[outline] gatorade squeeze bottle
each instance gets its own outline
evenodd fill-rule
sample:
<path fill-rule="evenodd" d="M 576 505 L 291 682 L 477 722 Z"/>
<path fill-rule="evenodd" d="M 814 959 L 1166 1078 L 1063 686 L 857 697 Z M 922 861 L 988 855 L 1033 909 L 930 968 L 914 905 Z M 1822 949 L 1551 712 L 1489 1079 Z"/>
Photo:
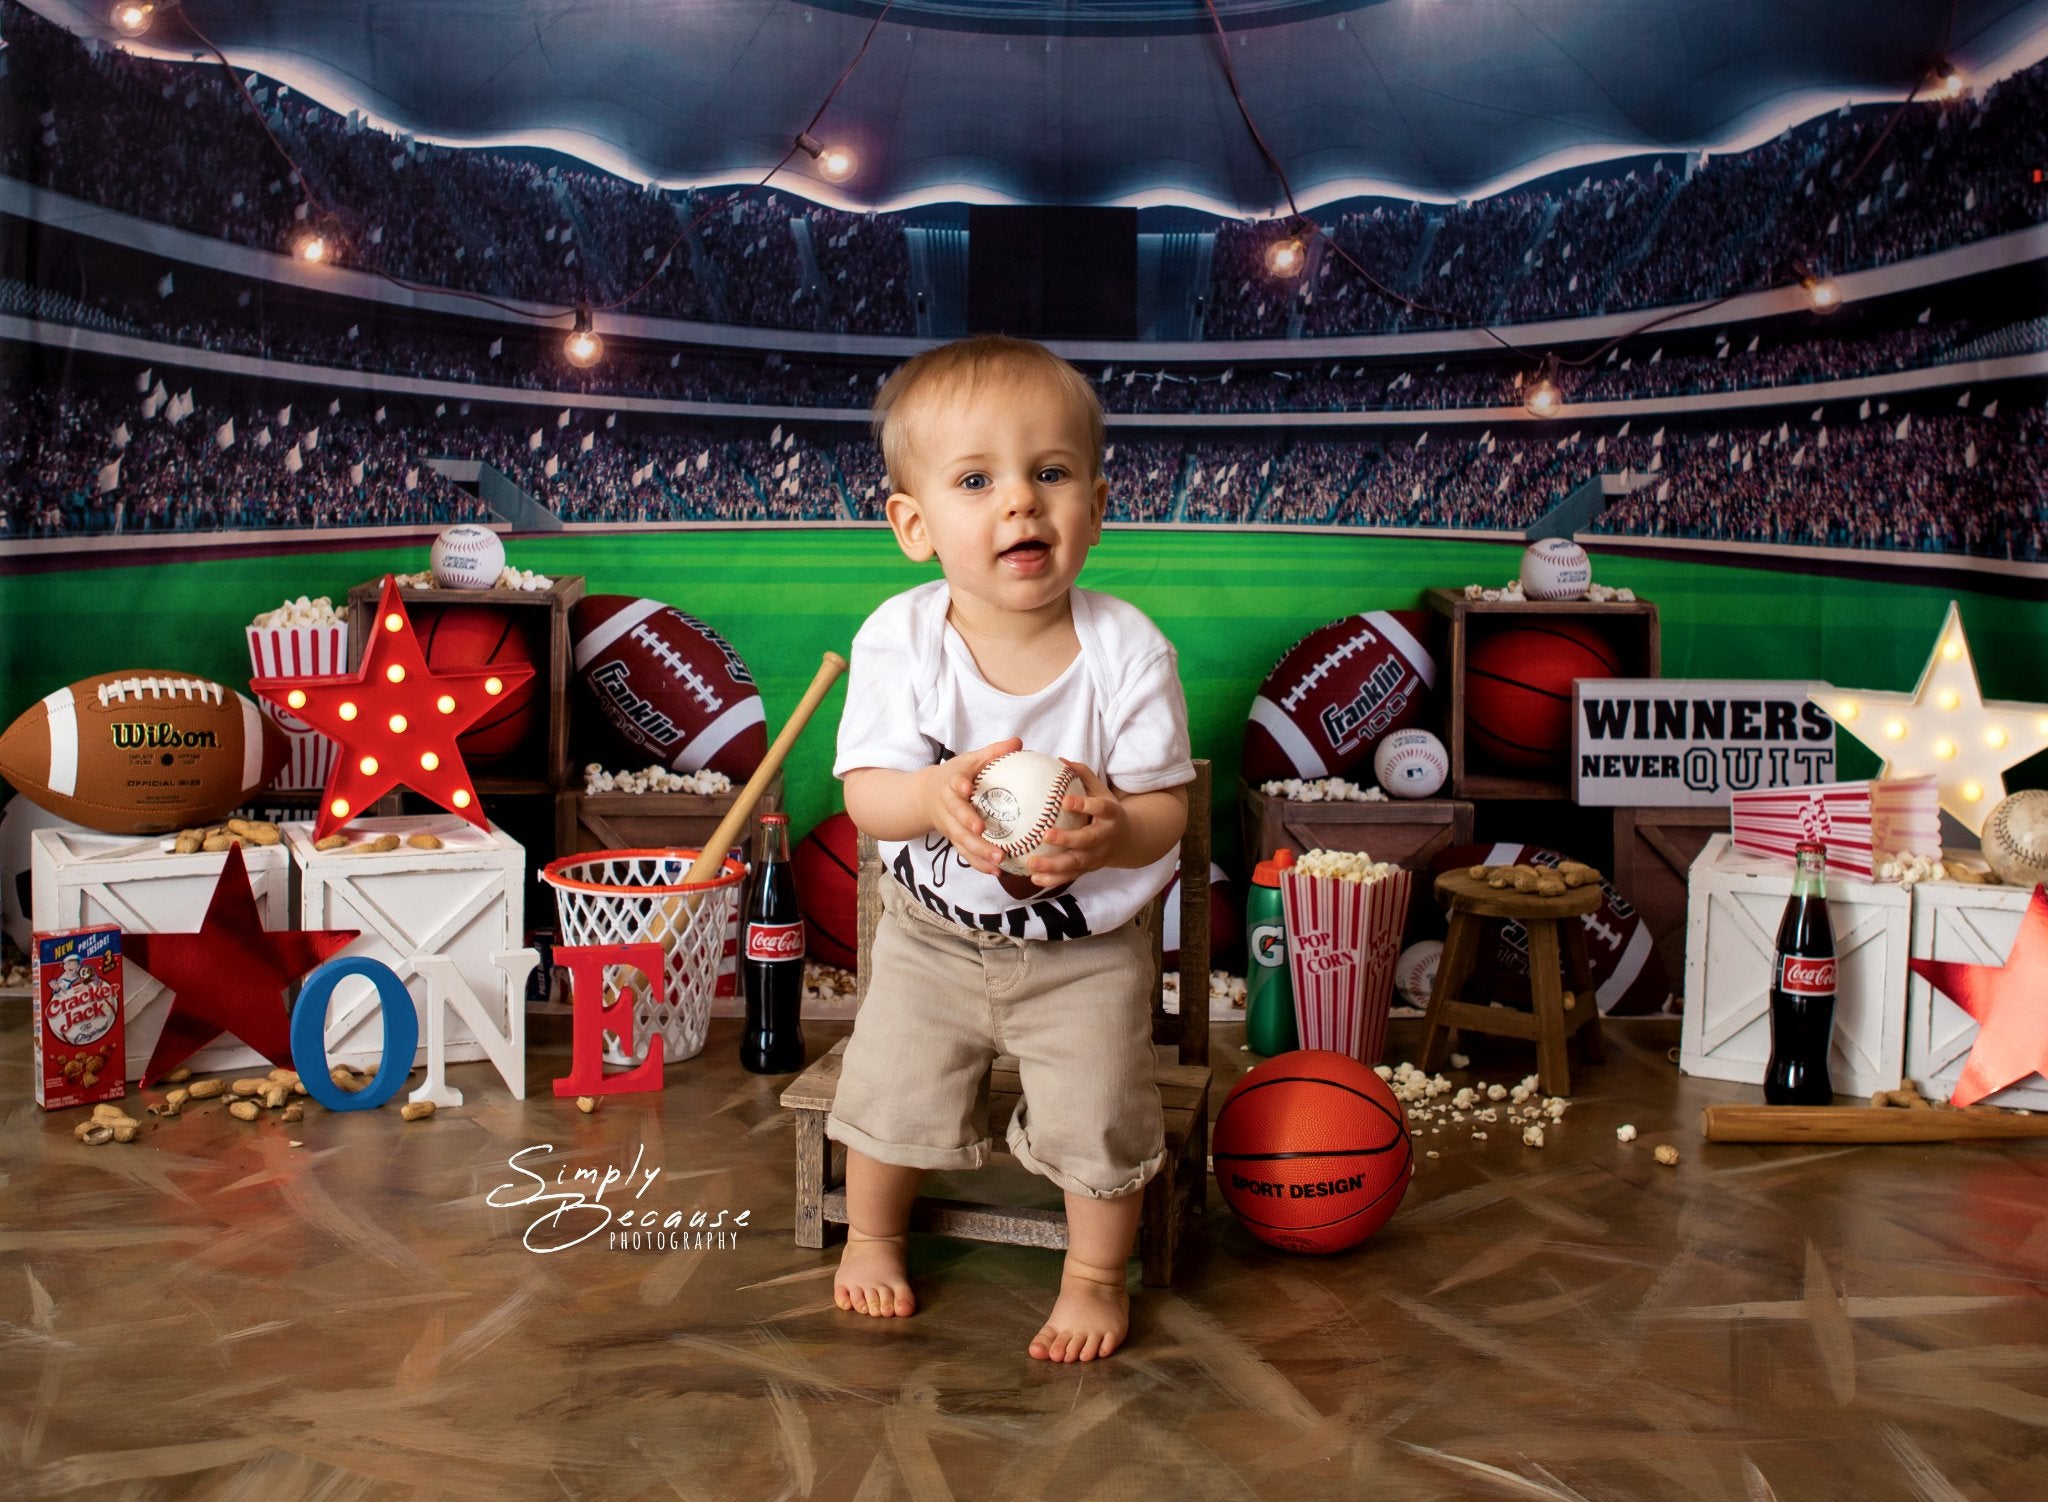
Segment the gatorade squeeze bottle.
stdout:
<path fill-rule="evenodd" d="M 1282 848 L 1273 857 L 1256 865 L 1247 902 L 1247 1044 L 1253 1053 L 1269 1057 L 1296 1049 L 1299 1043 L 1288 963 L 1280 879 L 1281 871 L 1296 864 L 1294 851 Z"/>

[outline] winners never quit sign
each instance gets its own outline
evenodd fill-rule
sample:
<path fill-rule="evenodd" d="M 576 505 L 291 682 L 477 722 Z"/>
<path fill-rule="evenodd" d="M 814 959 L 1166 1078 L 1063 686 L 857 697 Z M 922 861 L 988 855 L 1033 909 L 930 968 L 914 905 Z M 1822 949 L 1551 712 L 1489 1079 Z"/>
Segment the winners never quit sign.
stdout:
<path fill-rule="evenodd" d="M 1789 681 L 1749 681 L 1582 679 L 1574 684 L 1572 783 L 1574 801 L 1587 806 L 1712 806 L 1729 804 L 1732 792 L 1834 782 L 1836 761 L 1834 722 L 1807 698 L 1811 684 Z"/>

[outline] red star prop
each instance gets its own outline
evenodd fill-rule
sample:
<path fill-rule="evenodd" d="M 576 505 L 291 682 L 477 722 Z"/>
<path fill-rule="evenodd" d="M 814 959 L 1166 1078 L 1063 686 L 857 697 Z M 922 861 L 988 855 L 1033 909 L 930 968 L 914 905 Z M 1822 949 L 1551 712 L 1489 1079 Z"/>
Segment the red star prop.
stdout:
<path fill-rule="evenodd" d="M 262 698 L 295 715 L 336 742 L 340 750 L 322 798 L 314 838 L 326 838 L 394 787 L 406 786 L 483 829 L 489 826 L 455 741 L 507 693 L 533 677 L 531 666 L 505 665 L 430 671 L 393 579 L 388 575 L 358 671 L 344 675 L 254 679 L 250 686 Z"/>
<path fill-rule="evenodd" d="M 1966 1107 L 2036 1073 L 2048 1075 L 2048 889 L 2037 886 L 2023 915 L 2018 935 L 2003 967 L 1911 958 L 1911 971 L 1948 996 L 1981 1025 L 1954 1092 L 1951 1104 Z"/>
<path fill-rule="evenodd" d="M 149 1085 L 227 1031 L 274 1063 L 287 1068 L 292 1061 L 284 994 L 287 987 L 350 943 L 360 931 L 269 931 L 263 927 L 240 847 L 232 847 L 198 933 L 124 935 L 126 957 L 173 992 L 171 1007 L 141 1083 Z"/>

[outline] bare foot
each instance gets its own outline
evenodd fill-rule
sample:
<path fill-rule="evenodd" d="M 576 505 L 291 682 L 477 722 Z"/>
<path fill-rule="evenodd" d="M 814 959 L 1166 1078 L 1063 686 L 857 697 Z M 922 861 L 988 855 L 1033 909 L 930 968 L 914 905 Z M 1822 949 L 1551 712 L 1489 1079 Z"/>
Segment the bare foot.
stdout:
<path fill-rule="evenodd" d="M 1033 1358 L 1061 1362 L 1088 1361 L 1111 1355 L 1121 1344 L 1129 1327 L 1129 1299 L 1123 1269 L 1108 1269 L 1077 1263 L 1070 1256 L 1063 1269 L 1060 1292 L 1046 1324 L 1033 1339 L 1028 1350 Z"/>
<path fill-rule="evenodd" d="M 849 1230 L 847 1244 L 834 1277 L 835 1304 L 843 1310 L 879 1317 L 907 1317 L 915 1312 L 916 1302 L 906 1275 L 906 1235 L 871 1237 Z"/>

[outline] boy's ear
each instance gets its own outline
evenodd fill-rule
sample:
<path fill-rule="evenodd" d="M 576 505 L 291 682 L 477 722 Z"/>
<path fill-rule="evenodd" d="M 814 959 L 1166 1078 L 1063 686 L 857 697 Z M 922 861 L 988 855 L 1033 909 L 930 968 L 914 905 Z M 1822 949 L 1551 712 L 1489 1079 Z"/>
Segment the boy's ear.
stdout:
<path fill-rule="evenodd" d="M 935 556 L 935 550 L 919 506 L 914 497 L 905 492 L 898 491 L 891 494 L 885 504 L 885 515 L 901 551 L 912 561 L 922 563 Z"/>
<path fill-rule="evenodd" d="M 1106 478 L 1098 473 L 1093 484 L 1092 526 L 1093 532 L 1092 542 L 1100 543 L 1106 512 L 1107 491 L 1108 487 Z"/>

